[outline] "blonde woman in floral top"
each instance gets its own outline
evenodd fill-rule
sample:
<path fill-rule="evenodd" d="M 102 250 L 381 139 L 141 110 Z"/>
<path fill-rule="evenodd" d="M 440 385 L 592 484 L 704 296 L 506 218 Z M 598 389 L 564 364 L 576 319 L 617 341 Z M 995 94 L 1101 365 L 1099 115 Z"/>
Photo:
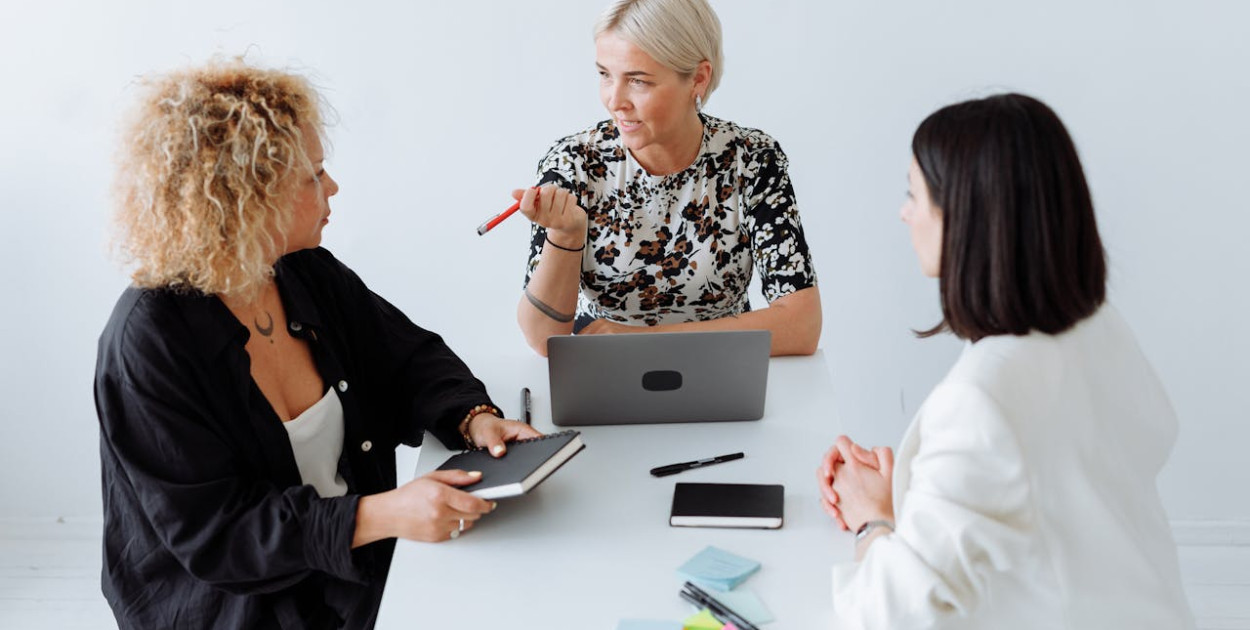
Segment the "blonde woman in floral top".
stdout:
<path fill-rule="evenodd" d="M 720 25 L 706 0 L 621 0 L 605 11 L 596 29 L 596 64 L 601 78 L 600 97 L 612 118 L 557 142 L 538 165 L 539 187 L 513 192 L 534 226 L 524 293 L 518 304 L 518 320 L 530 346 L 545 356 L 547 337 L 577 332 L 581 334 L 762 329 L 772 331 L 772 354 L 813 354 L 820 336 L 821 310 L 816 280 L 787 171 L 787 158 L 774 139 L 761 132 L 700 113 L 703 103 L 718 84 L 721 67 Z M 753 270 L 759 273 L 769 307 L 751 312 L 747 294 Z"/>

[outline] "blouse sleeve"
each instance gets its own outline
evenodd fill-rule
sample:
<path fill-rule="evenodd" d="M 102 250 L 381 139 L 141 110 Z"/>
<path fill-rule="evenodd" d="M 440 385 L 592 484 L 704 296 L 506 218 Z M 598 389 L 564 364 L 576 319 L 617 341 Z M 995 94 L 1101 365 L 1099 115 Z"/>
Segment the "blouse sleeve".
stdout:
<path fill-rule="evenodd" d="M 1028 484 L 1019 445 L 994 400 L 973 386 L 944 384 L 934 390 L 919 418 L 919 447 L 911 462 L 910 481 L 896 516 L 897 532 L 873 540 L 862 561 L 833 567 L 833 605 L 840 618 L 857 628 L 895 628 L 934 627 L 971 613 L 986 599 L 992 575 L 1012 571 L 1030 551 L 1031 516 Z"/>
<path fill-rule="evenodd" d="M 259 478 L 235 453 L 238 441 L 223 433 L 223 424 L 198 402 L 204 387 L 190 367 L 195 363 L 157 342 L 139 346 L 123 342 L 119 352 L 104 356 L 108 367 L 96 380 L 96 402 L 101 428 L 101 446 L 105 459 L 115 461 L 149 522 L 123 526 L 150 528 L 188 574 L 231 593 L 267 593 L 290 587 L 315 570 L 363 584 L 368 569 L 357 565 L 351 549 L 358 495 L 321 499 L 311 485 L 280 488 Z M 121 483 L 106 475 L 105 483 Z M 152 334 L 141 332 L 135 336 L 152 338 Z"/>
<path fill-rule="evenodd" d="M 747 200 L 745 222 L 749 235 L 756 272 L 761 278 L 764 296 L 770 303 L 781 297 L 817 285 L 816 275 L 801 224 L 792 185 L 788 173 L 788 158 L 775 143 L 771 148 L 761 149 L 753 156 L 757 169 Z"/>
<path fill-rule="evenodd" d="M 577 160 L 576 151 L 577 144 L 569 137 L 556 142 L 539 162 L 537 169 L 537 182 L 535 186 L 553 185 L 561 187 L 573 194 L 583 208 L 585 207 L 584 199 L 579 193 L 576 171 Z M 535 223 L 531 223 L 531 238 L 529 248 L 529 256 L 524 278 L 523 287 L 527 287 L 534 271 L 540 262 L 546 236 L 546 229 Z"/>

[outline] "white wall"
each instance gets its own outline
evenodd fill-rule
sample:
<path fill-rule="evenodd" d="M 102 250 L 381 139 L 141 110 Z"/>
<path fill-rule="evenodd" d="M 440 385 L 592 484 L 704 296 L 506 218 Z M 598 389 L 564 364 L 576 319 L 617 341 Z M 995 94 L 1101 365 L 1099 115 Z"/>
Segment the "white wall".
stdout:
<path fill-rule="evenodd" d="M 1242 2 L 1004 2 L 992 0 L 865 2 L 718 0 L 726 41 L 726 75 L 707 112 L 771 132 L 787 152 L 824 295 L 825 329 L 822 341 L 847 429 L 870 443 L 895 444 L 915 408 L 959 350 L 953 339 L 917 341 L 907 331 L 937 321 L 936 287 L 918 274 L 904 228 L 898 221 L 911 133 L 922 118 L 941 105 L 996 89 L 1021 90 L 1047 100 L 1067 122 L 1085 161 L 1112 264 L 1111 291 L 1167 385 L 1182 421 L 1181 437 L 1160 485 L 1172 519 L 1250 520 L 1250 469 L 1242 464 L 1250 433 L 1249 267 L 1242 243 L 1250 228 L 1247 198 L 1250 83 L 1250 5 Z M 310 71 L 340 114 L 329 168 L 341 184 L 325 244 L 420 323 L 439 331 L 474 360 L 525 350 L 512 316 L 526 250 L 527 227 L 515 218 L 481 239 L 473 227 L 509 203 L 508 190 L 531 182 L 534 165 L 552 140 L 601 119 L 589 32 L 600 1 L 363 3 L 216 1 L 200 16 L 165 2 L 11 2 L 0 25 L 0 197 L 4 307 L 0 309 L 0 419 L 0 517 L 95 516 L 100 510 L 96 423 L 91 394 L 96 339 L 126 278 L 106 253 L 110 164 L 118 117 L 133 96 L 132 77 L 227 52 Z"/>

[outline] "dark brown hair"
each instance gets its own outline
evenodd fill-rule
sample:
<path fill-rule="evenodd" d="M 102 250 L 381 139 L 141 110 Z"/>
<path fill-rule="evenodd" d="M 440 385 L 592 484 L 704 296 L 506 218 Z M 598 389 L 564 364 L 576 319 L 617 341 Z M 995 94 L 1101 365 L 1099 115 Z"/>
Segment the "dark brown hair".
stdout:
<path fill-rule="evenodd" d="M 975 341 L 990 335 L 1023 335 L 1035 330 L 1056 335 L 1093 313 L 1105 300 L 1106 264 L 1089 191 L 1076 148 L 1058 116 L 1044 103 L 1021 94 L 1005 94 L 946 106 L 924 120 L 913 137 L 912 150 L 943 221 L 942 250 L 939 276 L 943 322 L 919 335 L 925 337 L 949 330 L 961 338 Z"/>

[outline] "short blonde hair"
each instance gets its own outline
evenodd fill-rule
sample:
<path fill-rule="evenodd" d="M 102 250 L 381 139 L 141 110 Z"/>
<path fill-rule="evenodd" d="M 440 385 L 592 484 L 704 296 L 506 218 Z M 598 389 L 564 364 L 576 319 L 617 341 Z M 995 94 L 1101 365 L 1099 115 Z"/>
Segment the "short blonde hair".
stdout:
<path fill-rule="evenodd" d="M 595 38 L 611 31 L 637 46 L 661 64 L 685 76 L 693 74 L 701 61 L 710 62 L 712 73 L 706 92 L 702 97 L 705 103 L 719 84 L 723 70 L 723 60 L 721 26 L 718 17 L 706 0 L 617 0 L 602 13 L 595 27 Z"/>
<path fill-rule="evenodd" d="M 275 235 L 283 234 L 290 221 L 298 172 L 312 168 L 304 146 L 304 130 L 320 134 L 323 128 L 318 95 L 307 80 L 293 73 L 252 67 L 236 58 L 143 78 L 142 95 L 124 129 L 115 178 L 117 243 L 127 258 L 136 265 L 131 277 L 137 286 L 148 288 L 167 287 L 197 290 L 205 294 L 249 295 L 273 275 L 272 263 L 286 244 L 275 242 Z"/>

